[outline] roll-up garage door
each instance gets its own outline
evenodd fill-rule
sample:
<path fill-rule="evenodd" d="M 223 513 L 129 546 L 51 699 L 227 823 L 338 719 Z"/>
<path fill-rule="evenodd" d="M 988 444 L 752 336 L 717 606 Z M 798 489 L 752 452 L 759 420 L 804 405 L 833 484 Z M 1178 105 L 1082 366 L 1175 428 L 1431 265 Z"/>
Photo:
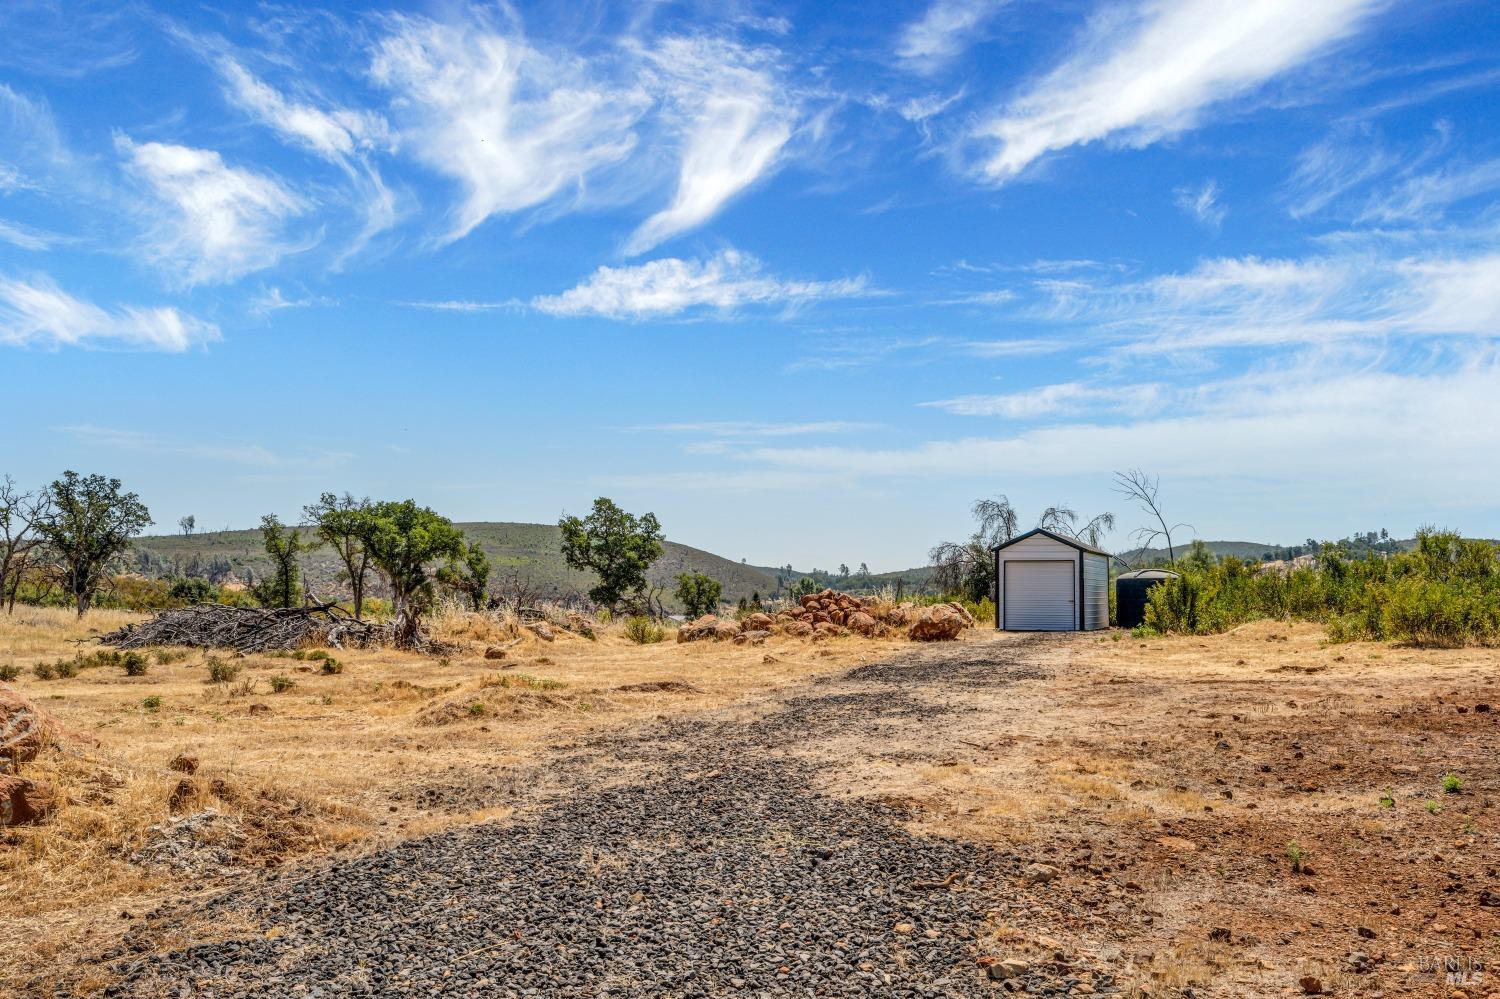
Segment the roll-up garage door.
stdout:
<path fill-rule="evenodd" d="M 1004 565 L 1004 625 L 1006 629 L 1028 631 L 1076 630 L 1078 626 L 1076 561 L 1008 561 Z"/>

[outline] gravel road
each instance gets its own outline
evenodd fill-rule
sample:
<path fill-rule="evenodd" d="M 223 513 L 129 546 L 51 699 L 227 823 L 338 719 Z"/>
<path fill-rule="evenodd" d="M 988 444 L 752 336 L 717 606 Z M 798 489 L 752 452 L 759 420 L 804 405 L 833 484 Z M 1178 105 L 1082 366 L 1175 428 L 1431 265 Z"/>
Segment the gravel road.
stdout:
<path fill-rule="evenodd" d="M 566 788 L 528 801 L 521 790 L 514 819 L 410 841 L 365 857 L 283 874 L 213 903 L 210 917 L 231 914 L 261 929 L 243 938 L 156 955 L 112 954 L 128 972 L 107 996 L 471 996 L 606 997 L 841 996 L 937 997 L 1111 991 L 1107 976 L 1027 970 L 994 982 L 979 964 L 986 915 L 996 899 L 1045 889 L 1022 884 L 1023 860 L 967 843 L 912 836 L 898 806 L 819 793 L 818 776 L 841 762 L 806 748 L 812 733 L 878 741 L 895 726 L 937 725 L 962 706 L 920 697 L 928 685 L 1004 687 L 1042 675 L 1025 662 L 1025 644 L 914 650 L 903 657 L 790 690 L 749 720 L 726 712 L 669 721 L 560 752 L 544 764 L 550 780 Z"/>

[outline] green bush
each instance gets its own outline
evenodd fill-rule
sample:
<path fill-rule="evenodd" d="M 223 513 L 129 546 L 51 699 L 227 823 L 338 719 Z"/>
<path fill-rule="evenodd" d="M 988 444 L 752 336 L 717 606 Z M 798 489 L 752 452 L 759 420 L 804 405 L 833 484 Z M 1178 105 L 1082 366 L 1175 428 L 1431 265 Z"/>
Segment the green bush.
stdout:
<path fill-rule="evenodd" d="M 207 675 L 207 682 L 216 683 L 228 683 L 235 679 L 239 672 L 239 667 L 216 656 L 211 656 L 206 659 Z"/>
<path fill-rule="evenodd" d="M 56 671 L 53 664 L 48 662 L 37 662 L 33 667 L 33 673 L 36 679 L 44 681 L 51 680 L 56 677 Z"/>
<path fill-rule="evenodd" d="M 651 644 L 663 641 L 665 637 L 665 630 L 646 615 L 637 615 L 629 618 L 625 623 L 624 632 L 628 639 L 638 644 Z"/>
<path fill-rule="evenodd" d="M 137 677 L 146 675 L 149 669 L 149 664 L 146 658 L 137 652 L 131 651 L 125 653 L 121 658 L 120 664 L 126 676 Z"/>
<path fill-rule="evenodd" d="M 150 695 L 143 699 L 141 703 L 143 709 L 149 712 L 156 712 L 162 705 L 163 701 L 161 695 Z"/>
<path fill-rule="evenodd" d="M 342 673 L 343 669 L 342 663 L 330 655 L 322 659 L 321 672 L 326 675 L 334 675 Z"/>
<path fill-rule="evenodd" d="M 218 598 L 218 590 L 208 580 L 200 577 L 190 577 L 177 580 L 169 586 L 168 595 L 171 599 L 186 604 L 212 603 Z"/>
<path fill-rule="evenodd" d="M 286 674 L 277 674 L 269 677 L 269 684 L 273 693 L 281 693 L 293 689 L 296 685 L 296 681 L 290 676 Z"/>
<path fill-rule="evenodd" d="M 0 664 L 0 682 L 12 682 L 18 678 L 21 673 L 21 669 L 12 663 Z"/>
<path fill-rule="evenodd" d="M 1450 647 L 1500 642 L 1500 558 L 1490 542 L 1465 540 L 1452 532 L 1418 531 L 1416 549 L 1384 556 L 1373 552 L 1360 559 L 1348 559 L 1337 546 L 1324 545 L 1318 568 L 1301 567 L 1284 576 L 1274 573 L 1256 575 L 1253 565 L 1229 556 L 1214 566 L 1183 567 L 1180 577 L 1150 589 L 1146 610 L 1145 633 L 1208 634 L 1221 632 L 1255 619 L 1304 620 L 1324 623 L 1331 641 L 1373 640 L 1410 642 L 1417 645 Z"/>

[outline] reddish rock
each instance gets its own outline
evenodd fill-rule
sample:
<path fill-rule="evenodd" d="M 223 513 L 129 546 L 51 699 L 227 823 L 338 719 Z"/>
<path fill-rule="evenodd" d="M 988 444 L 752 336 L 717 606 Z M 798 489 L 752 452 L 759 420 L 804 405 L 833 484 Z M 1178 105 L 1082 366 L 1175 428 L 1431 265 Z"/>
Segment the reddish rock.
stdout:
<path fill-rule="evenodd" d="M 923 610 L 909 629 L 909 637 L 916 641 L 936 641 L 955 640 L 967 625 L 963 617 L 948 604 L 938 604 Z"/>
<path fill-rule="evenodd" d="M 758 612 L 747 615 L 743 622 L 744 629 L 753 631 L 769 630 L 774 622 L 770 615 L 763 613 Z"/>
<path fill-rule="evenodd" d="M 803 620 L 795 620 L 786 624 L 783 630 L 786 635 L 794 637 L 808 637 L 812 635 L 814 631 L 814 626 Z"/>
<path fill-rule="evenodd" d="M 857 611 L 848 615 L 845 623 L 850 630 L 866 637 L 873 637 L 878 631 L 879 625 L 875 618 L 862 611 Z"/>
<path fill-rule="evenodd" d="M 18 763 L 33 761 L 42 749 L 56 742 L 57 728 L 50 716 L 37 707 L 28 699 L 5 686 L 0 686 L 0 761 L 8 761 L 11 769 Z M 0 770 L 9 769 L 0 762 Z"/>
<path fill-rule="evenodd" d="M 0 826 L 35 825 L 45 820 L 58 806 L 58 794 L 51 784 L 11 775 L 0 775 Z"/>

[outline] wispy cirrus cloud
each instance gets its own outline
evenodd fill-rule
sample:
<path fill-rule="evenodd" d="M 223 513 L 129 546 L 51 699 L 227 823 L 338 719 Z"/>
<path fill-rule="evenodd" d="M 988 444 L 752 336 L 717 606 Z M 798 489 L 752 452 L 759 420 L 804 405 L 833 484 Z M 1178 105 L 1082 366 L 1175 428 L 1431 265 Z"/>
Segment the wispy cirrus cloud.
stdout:
<path fill-rule="evenodd" d="M 1326 0 L 1312 5 L 1298 0 L 1270 0 L 1226 6 L 1217 0 L 1157 0 L 1128 9 L 1114 8 L 1096 18 L 1067 60 L 976 127 L 973 138 L 991 148 L 978 171 L 996 183 L 1011 179 L 1048 153 L 1107 139 L 1129 146 L 1145 146 L 1198 125 L 1209 108 L 1245 94 L 1322 54 L 1335 43 L 1356 33 L 1385 0 Z"/>
<path fill-rule="evenodd" d="M 1179 188 L 1173 193 L 1176 206 L 1213 233 L 1219 231 L 1227 214 L 1227 208 L 1219 201 L 1220 191 L 1218 183 L 1212 179 L 1200 186 Z"/>
<path fill-rule="evenodd" d="M 646 220 L 629 238 L 624 249 L 629 256 L 644 253 L 675 235 L 703 224 L 744 190 L 776 168 L 800 115 L 796 96 L 780 80 L 771 54 L 720 39 L 671 37 L 650 51 L 647 59 L 664 77 L 670 132 L 681 131 L 682 150 L 676 188 L 670 204 Z"/>
<path fill-rule="evenodd" d="M 896 55 L 902 66 L 919 73 L 928 74 L 938 71 L 951 62 L 973 43 L 977 29 L 1004 4 L 1007 0 L 935 0 L 920 18 L 906 25 L 902 30 L 896 44 Z"/>
<path fill-rule="evenodd" d="M 701 435 L 724 439 L 754 439 L 817 435 L 844 434 L 878 429 L 881 425 L 876 423 L 848 421 L 767 422 L 749 421 L 708 421 L 642 425 L 622 428 L 631 432 L 651 432 Z"/>
<path fill-rule="evenodd" d="M 25 250 L 38 251 L 46 250 L 62 241 L 62 237 L 21 224 L 0 219 L 0 241 Z"/>
<path fill-rule="evenodd" d="M 111 346 L 177 352 L 220 338 L 218 327 L 172 308 L 124 306 L 111 311 L 72 296 L 47 277 L 38 276 L 28 280 L 0 277 L 0 343 L 12 346 L 54 348 L 66 346 Z"/>
<path fill-rule="evenodd" d="M 137 143 L 120 133 L 115 143 L 129 173 L 143 183 L 151 198 L 146 252 L 181 285 L 226 281 L 272 266 L 285 255 L 306 247 L 291 240 L 285 232 L 285 222 L 307 211 L 307 202 L 271 176 L 227 165 L 217 151 L 157 142 Z"/>
<path fill-rule="evenodd" d="M 536 208 L 568 196 L 578 199 L 595 173 L 622 162 L 637 145 L 633 126 L 650 105 L 650 97 L 636 84 L 616 84 L 597 76 L 586 61 L 576 56 L 550 54 L 530 45 L 517 30 L 507 31 L 475 11 L 470 22 L 443 23 L 419 17 L 395 16 L 389 20 L 391 31 L 379 41 L 370 70 L 375 82 L 396 94 L 397 139 L 402 148 L 435 171 L 454 180 L 464 192 L 443 238 L 449 242 L 467 235 L 488 218 Z"/>
<path fill-rule="evenodd" d="M 557 295 L 537 297 L 531 304 L 536 310 L 555 316 L 598 316 L 612 319 L 635 320 L 674 316 L 693 311 L 729 312 L 746 307 L 796 308 L 817 301 L 877 294 L 863 277 L 823 281 L 790 280 L 770 275 L 753 255 L 726 249 L 712 257 L 696 261 L 667 257 L 632 266 L 616 267 L 603 266 L 576 287 Z"/>
<path fill-rule="evenodd" d="M 282 464 L 281 459 L 269 449 L 259 444 L 228 441 L 204 442 L 186 441 L 128 429 L 87 424 L 79 424 L 57 428 L 80 441 L 118 451 L 166 455 L 200 461 L 209 461 L 256 467 L 274 467 Z"/>
<path fill-rule="evenodd" d="M 1020 420 L 1082 412 L 1098 413 L 1110 411 L 1122 406 L 1145 404 L 1159 392 L 1156 386 L 1103 387 L 1074 382 L 1042 386 L 1012 393 L 967 395 L 943 400 L 920 403 L 921 407 L 938 409 L 955 415 L 993 417 Z"/>

